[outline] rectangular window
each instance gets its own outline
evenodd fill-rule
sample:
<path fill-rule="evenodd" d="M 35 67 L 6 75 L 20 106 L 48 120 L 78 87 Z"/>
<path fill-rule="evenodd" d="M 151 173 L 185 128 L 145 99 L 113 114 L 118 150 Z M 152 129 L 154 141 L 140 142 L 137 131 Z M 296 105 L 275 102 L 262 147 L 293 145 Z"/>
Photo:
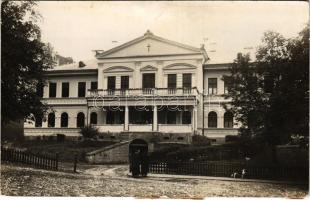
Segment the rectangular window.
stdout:
<path fill-rule="evenodd" d="M 49 85 L 49 97 L 56 97 L 57 83 L 54 83 L 50 82 Z"/>
<path fill-rule="evenodd" d="M 95 82 L 91 82 L 91 90 L 95 90 L 98 89 L 98 83 L 96 80 Z"/>
<path fill-rule="evenodd" d="M 62 97 L 69 97 L 69 82 L 63 82 L 62 85 Z"/>
<path fill-rule="evenodd" d="M 44 89 L 44 85 L 42 84 L 38 84 L 36 90 L 37 94 L 39 97 L 43 97 Z"/>
<path fill-rule="evenodd" d="M 155 88 L 155 74 L 153 73 L 146 73 L 148 74 L 143 74 L 143 81 L 142 79 L 143 83 L 142 84 L 143 88 Z"/>
<path fill-rule="evenodd" d="M 107 89 L 110 90 L 115 90 L 115 80 L 116 80 L 115 76 L 109 76 L 107 82 L 108 80 L 107 85 Z"/>
<path fill-rule="evenodd" d="M 192 88 L 192 74 L 188 73 L 184 74 L 183 75 L 183 88 Z"/>
<path fill-rule="evenodd" d="M 183 111 L 182 116 L 182 124 L 191 124 L 191 112 L 189 111 Z"/>
<path fill-rule="evenodd" d="M 86 83 L 84 82 L 78 82 L 78 97 L 85 97 L 86 85 Z"/>
<path fill-rule="evenodd" d="M 129 89 L 129 76 L 121 76 L 121 88 L 122 90 Z"/>
<path fill-rule="evenodd" d="M 226 79 L 224 82 L 224 94 L 228 94 L 229 89 L 232 87 L 232 81 L 230 79 Z"/>
<path fill-rule="evenodd" d="M 168 74 L 168 88 L 173 89 L 177 88 L 176 87 L 176 74 Z"/>
<path fill-rule="evenodd" d="M 167 124 L 176 124 L 176 111 L 168 111 L 167 114 Z"/>
<path fill-rule="evenodd" d="M 208 81 L 208 94 L 217 94 L 217 78 L 209 78 Z"/>

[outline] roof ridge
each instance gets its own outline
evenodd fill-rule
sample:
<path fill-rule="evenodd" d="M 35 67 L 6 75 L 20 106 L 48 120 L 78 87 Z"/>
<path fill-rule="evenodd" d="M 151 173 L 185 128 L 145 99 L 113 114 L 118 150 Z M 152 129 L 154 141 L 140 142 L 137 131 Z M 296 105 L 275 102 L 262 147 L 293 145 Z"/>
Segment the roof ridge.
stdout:
<path fill-rule="evenodd" d="M 139 37 L 129 41 L 120 45 L 110 49 L 101 53 L 96 54 L 95 58 L 99 58 L 103 56 L 108 55 L 112 53 L 122 49 L 130 45 L 148 38 L 160 41 L 165 43 L 169 43 L 173 45 L 178 46 L 182 48 L 189 49 L 193 51 L 201 52 L 201 49 L 196 47 L 171 40 L 155 35 L 149 30 L 147 30 L 147 32 L 143 35 Z"/>

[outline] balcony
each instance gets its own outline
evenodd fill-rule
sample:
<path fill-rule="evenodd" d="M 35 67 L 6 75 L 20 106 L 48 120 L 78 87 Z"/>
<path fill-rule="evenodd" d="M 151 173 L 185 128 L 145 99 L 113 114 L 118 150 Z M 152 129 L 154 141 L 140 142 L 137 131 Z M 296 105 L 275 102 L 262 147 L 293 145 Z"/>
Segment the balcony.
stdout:
<path fill-rule="evenodd" d="M 125 89 L 105 90 L 100 89 L 94 90 L 88 90 L 87 97 L 91 98 L 98 97 L 125 97 L 150 96 L 150 97 L 155 96 L 195 96 L 199 93 L 196 87 L 192 87 L 194 88 L 135 88 L 129 89 L 123 90 Z"/>

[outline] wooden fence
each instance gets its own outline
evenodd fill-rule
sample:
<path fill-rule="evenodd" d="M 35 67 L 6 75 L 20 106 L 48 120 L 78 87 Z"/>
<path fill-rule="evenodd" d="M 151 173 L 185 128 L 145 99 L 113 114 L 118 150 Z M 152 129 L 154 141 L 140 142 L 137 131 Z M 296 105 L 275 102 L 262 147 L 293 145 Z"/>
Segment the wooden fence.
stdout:
<path fill-rule="evenodd" d="M 34 167 L 51 170 L 58 170 L 58 153 L 54 156 L 50 155 L 42 155 L 34 154 L 29 152 L 25 152 L 13 149 L 9 149 L 1 148 L 1 160 L 4 161 L 8 161 L 17 163 L 21 163 L 33 166 Z"/>
<path fill-rule="evenodd" d="M 151 173 L 168 174 L 196 175 L 210 176 L 227 177 L 231 177 L 231 174 L 238 173 L 237 177 L 240 178 L 241 177 L 242 169 L 246 169 L 246 173 L 244 178 L 260 179 L 283 180 L 307 180 L 309 176 L 309 167 L 296 167 L 270 166 L 247 166 L 245 162 L 207 161 L 205 162 L 154 162 L 149 164 L 149 170 Z"/>

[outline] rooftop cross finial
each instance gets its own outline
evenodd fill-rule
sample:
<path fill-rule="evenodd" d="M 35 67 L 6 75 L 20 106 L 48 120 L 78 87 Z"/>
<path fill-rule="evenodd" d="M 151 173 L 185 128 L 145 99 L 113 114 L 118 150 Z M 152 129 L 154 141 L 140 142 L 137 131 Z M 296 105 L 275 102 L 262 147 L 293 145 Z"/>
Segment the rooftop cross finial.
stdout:
<path fill-rule="evenodd" d="M 144 34 L 145 36 L 152 35 L 154 34 L 148 29 L 146 33 Z"/>

